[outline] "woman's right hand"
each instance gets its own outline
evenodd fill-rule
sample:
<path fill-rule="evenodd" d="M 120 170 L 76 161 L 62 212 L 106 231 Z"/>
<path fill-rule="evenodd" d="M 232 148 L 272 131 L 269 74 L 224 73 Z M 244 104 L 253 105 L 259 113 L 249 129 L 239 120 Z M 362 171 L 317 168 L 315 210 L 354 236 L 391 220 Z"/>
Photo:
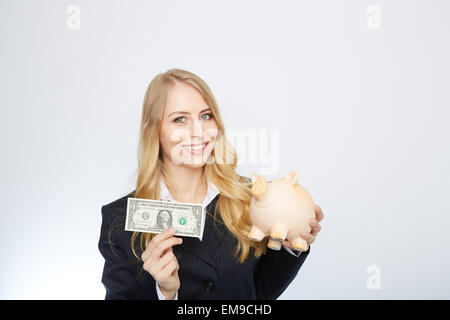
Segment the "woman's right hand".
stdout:
<path fill-rule="evenodd" d="M 178 238 L 173 236 L 176 232 L 176 230 L 170 228 L 153 237 L 149 244 L 141 256 L 143 263 L 143 267 L 158 283 L 162 293 L 169 299 L 174 297 L 180 286 L 180 282 L 178 274 L 179 265 L 177 259 L 174 254 L 172 248 L 173 245 L 177 245 L 182 243 L 182 238 Z"/>

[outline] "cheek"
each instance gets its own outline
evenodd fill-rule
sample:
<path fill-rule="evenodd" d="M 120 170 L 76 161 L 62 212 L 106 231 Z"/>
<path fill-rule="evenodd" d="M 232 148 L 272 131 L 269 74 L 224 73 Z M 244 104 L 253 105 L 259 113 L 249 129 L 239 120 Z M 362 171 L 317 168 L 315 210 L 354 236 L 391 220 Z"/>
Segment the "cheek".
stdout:
<path fill-rule="evenodd" d="M 218 134 L 218 128 L 215 121 L 211 121 L 204 127 L 203 134 L 204 136 L 208 137 L 214 141 Z"/>
<path fill-rule="evenodd" d="M 166 152 L 168 151 L 167 148 L 169 147 L 170 143 L 169 135 L 167 134 L 167 130 L 166 130 L 162 128 L 161 129 L 159 136 L 160 145 L 162 149 Z"/>
<path fill-rule="evenodd" d="M 172 141 L 172 130 L 168 129 L 169 128 L 165 128 L 160 130 L 160 147 L 165 155 L 167 156 L 171 156 L 173 148 L 177 144 Z"/>
<path fill-rule="evenodd" d="M 183 141 L 187 139 L 186 137 L 189 137 L 189 132 L 188 130 L 168 125 L 161 128 L 160 135 L 160 146 L 166 158 L 171 159 L 169 160 L 178 164 L 183 162 L 182 158 L 184 157 L 183 149 L 181 145 Z"/>
<path fill-rule="evenodd" d="M 207 129 L 218 129 L 216 121 L 213 118 L 213 120 L 208 122 L 206 126 Z"/>
<path fill-rule="evenodd" d="M 162 127 L 160 133 L 160 142 L 164 147 L 165 150 L 169 152 L 176 145 L 185 139 L 186 139 L 186 134 L 188 134 L 185 129 L 175 128 L 173 128 L 169 125 Z"/>

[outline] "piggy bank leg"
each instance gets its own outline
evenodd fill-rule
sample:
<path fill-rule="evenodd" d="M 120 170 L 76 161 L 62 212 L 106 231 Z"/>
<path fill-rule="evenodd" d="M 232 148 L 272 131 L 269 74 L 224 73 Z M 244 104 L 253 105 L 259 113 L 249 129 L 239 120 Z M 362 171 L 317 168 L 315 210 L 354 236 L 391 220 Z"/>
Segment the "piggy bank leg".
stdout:
<path fill-rule="evenodd" d="M 287 231 L 288 231 L 285 225 L 279 224 L 277 225 L 276 225 L 271 229 L 270 238 L 274 240 L 282 241 L 285 240 L 285 239 L 287 235 Z"/>
<path fill-rule="evenodd" d="M 280 250 L 282 245 L 281 241 L 273 240 L 274 239 L 269 239 L 267 246 L 271 249 L 276 250 Z"/>
<path fill-rule="evenodd" d="M 292 240 L 291 244 L 293 249 L 300 251 L 307 251 L 308 249 L 308 244 L 306 240 L 300 237 L 296 238 L 297 239 Z"/>
<path fill-rule="evenodd" d="M 260 241 L 266 236 L 264 232 L 260 230 L 257 226 L 253 225 L 251 230 L 249 234 L 248 233 L 248 238 L 249 240 L 258 242 Z"/>

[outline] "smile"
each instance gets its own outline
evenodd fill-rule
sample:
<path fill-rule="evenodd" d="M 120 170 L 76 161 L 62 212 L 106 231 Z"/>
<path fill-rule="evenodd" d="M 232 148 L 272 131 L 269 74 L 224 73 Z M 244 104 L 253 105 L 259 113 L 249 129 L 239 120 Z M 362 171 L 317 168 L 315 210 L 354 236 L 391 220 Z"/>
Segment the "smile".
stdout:
<path fill-rule="evenodd" d="M 206 148 L 209 142 L 205 142 L 207 143 L 199 144 L 187 145 L 183 145 L 183 147 L 187 149 L 190 152 L 194 154 L 202 154 Z"/>

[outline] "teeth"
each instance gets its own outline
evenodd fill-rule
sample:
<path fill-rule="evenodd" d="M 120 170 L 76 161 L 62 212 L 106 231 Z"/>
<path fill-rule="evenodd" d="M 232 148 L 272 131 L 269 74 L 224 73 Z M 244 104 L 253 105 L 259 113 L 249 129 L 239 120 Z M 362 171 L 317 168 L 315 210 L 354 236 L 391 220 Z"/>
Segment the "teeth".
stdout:
<path fill-rule="evenodd" d="M 202 145 L 198 145 L 186 146 L 189 147 L 191 149 L 195 150 L 199 150 L 203 149 L 203 147 L 207 144 L 200 144 Z"/>

